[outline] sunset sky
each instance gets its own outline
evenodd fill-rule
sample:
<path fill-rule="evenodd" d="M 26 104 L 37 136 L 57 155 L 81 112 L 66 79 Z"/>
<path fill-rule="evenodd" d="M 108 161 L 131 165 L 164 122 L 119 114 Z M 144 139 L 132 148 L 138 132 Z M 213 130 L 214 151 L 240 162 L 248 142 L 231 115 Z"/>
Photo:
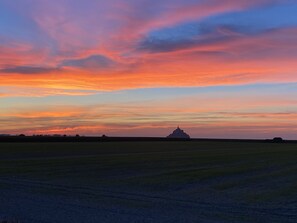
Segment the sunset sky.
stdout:
<path fill-rule="evenodd" d="M 166 136 L 178 125 L 193 137 L 232 138 L 272 138 L 277 136 L 289 139 L 297 139 L 297 0 L 0 0 L 0 134 L 67 134 L 125 136 Z"/>

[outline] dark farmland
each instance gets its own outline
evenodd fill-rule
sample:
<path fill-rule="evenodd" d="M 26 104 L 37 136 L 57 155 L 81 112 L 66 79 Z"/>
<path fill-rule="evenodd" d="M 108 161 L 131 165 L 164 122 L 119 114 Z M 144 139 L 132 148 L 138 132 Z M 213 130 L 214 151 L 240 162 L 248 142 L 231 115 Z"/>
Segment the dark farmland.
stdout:
<path fill-rule="evenodd" d="M 70 142 L 0 143 L 0 220 L 13 219 L 25 222 L 141 222 L 274 222 L 297 222 L 297 144 L 293 143 L 246 142 L 226 141 L 149 141 L 130 142 Z"/>

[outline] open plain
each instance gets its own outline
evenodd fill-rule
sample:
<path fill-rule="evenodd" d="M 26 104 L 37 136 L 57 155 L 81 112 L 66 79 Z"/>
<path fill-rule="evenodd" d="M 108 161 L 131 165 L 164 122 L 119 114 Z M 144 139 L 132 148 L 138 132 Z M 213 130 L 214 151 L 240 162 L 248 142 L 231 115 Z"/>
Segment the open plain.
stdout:
<path fill-rule="evenodd" d="M 297 143 L 195 141 L 163 142 L 141 142 L 80 142 L 0 143 L 0 219 L 17 220 L 22 223 L 85 222 L 119 222 L 123 223 L 144 222 L 192 222 L 211 223 L 248 222 L 252 223 L 275 222 L 284 223 L 297 222 Z"/>

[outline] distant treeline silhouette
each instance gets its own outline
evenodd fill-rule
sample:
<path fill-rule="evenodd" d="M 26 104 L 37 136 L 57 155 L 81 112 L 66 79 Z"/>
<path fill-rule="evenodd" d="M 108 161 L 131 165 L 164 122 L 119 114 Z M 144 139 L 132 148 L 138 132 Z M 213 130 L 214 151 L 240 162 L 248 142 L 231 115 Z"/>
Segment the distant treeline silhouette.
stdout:
<path fill-rule="evenodd" d="M 17 135 L 19 136 L 14 136 L 0 135 L 0 142 L 109 142 L 142 141 L 161 141 L 203 141 L 226 142 L 248 142 L 271 143 L 297 143 L 297 140 L 284 140 L 280 137 L 276 137 L 272 139 L 226 139 L 204 138 L 177 138 L 155 137 L 109 137 L 105 135 L 99 136 L 98 137 L 94 136 L 91 137 L 87 136 L 74 135 L 76 136 L 59 135 L 59 136 L 55 135 L 51 136 L 47 135 L 42 135 L 26 136 L 23 134 Z"/>

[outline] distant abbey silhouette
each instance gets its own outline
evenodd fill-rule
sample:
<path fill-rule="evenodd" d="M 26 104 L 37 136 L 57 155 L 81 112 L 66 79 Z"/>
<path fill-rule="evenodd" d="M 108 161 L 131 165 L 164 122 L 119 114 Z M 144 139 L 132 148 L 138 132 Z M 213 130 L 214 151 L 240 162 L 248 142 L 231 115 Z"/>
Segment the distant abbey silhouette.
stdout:
<path fill-rule="evenodd" d="M 169 138 L 179 138 L 190 139 L 190 136 L 181 129 L 180 129 L 178 125 L 177 129 L 174 130 L 171 134 L 166 137 Z"/>

